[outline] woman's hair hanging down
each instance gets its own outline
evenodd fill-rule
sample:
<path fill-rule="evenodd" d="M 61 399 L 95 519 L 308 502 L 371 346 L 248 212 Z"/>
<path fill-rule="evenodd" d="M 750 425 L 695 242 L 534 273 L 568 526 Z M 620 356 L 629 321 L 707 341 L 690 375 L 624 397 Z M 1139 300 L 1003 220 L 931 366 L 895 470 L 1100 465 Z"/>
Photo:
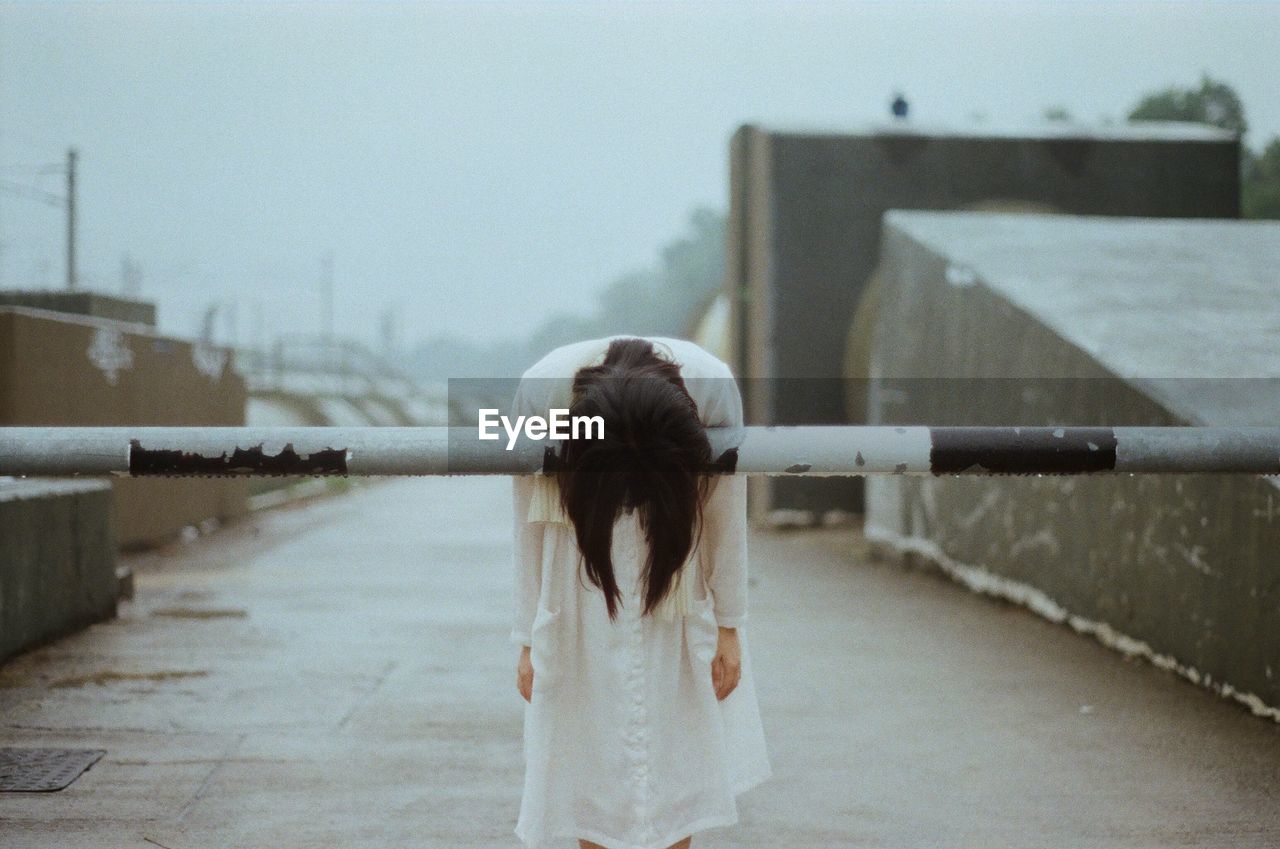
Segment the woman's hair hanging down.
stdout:
<path fill-rule="evenodd" d="M 600 416 L 604 423 L 604 439 L 565 439 L 557 476 L 562 507 L 572 522 L 589 580 L 603 591 L 610 618 L 614 620 L 621 597 L 611 558 L 613 524 L 624 509 L 635 509 L 650 549 L 642 573 L 645 585 L 643 614 L 651 612 L 667 593 L 702 532 L 702 507 L 710 486 L 711 446 L 694 400 L 688 393 L 677 364 L 659 355 L 650 341 L 635 337 L 612 340 L 602 364 L 579 369 L 574 378 L 569 416 Z"/>

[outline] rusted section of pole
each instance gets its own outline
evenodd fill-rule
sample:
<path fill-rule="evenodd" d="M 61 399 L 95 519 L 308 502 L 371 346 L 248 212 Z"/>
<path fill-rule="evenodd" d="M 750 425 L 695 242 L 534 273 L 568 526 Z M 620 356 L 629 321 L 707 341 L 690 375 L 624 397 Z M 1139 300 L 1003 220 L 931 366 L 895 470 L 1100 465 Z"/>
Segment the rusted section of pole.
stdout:
<path fill-rule="evenodd" d="M 183 476 L 187 475 L 214 476 L 269 476 L 300 475 L 309 476 L 332 475 L 344 476 L 348 474 L 346 452 L 342 449 L 325 449 L 300 455 L 291 444 L 287 444 L 276 454 L 267 453 L 261 444 L 244 448 L 235 446 L 229 454 L 224 451 L 215 456 L 175 449 L 146 448 L 139 439 L 131 439 L 129 455 L 129 475 L 134 476 Z"/>

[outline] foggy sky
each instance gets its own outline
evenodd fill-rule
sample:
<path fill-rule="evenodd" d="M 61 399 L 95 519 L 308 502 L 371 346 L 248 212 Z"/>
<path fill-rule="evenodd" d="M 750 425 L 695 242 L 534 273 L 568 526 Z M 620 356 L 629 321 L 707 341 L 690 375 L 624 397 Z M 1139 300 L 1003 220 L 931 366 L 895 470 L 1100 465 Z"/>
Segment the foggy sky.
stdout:
<path fill-rule="evenodd" d="M 35 174 L 39 165 L 61 162 L 69 144 L 81 149 L 81 271 L 87 288 L 120 291 L 122 254 L 129 252 L 145 271 L 141 296 L 158 302 L 161 330 L 191 337 L 209 301 L 236 302 L 240 340 L 252 341 L 257 313 L 264 333 L 313 331 L 318 327 L 321 257 L 334 253 L 337 315 L 342 329 L 373 342 L 380 312 L 393 306 L 405 345 L 444 331 L 479 340 L 524 333 L 554 311 L 588 312 L 595 293 L 619 274 L 652 263 L 660 246 L 680 233 L 693 206 L 727 207 L 727 139 L 735 127 L 747 121 L 837 129 L 883 119 L 894 89 L 904 91 L 921 123 L 1016 125 L 1037 122 L 1046 107 L 1063 106 L 1080 120 L 1121 119 L 1143 93 L 1170 85 L 1194 85 L 1204 71 L 1235 86 L 1245 103 L 1253 146 L 1280 132 L 1280 4 L 1269 2 L 1029 3 L 857 3 L 853 4 L 279 4 L 0 4 L 0 178 L 60 193 L 60 176 Z M 0 194 L 0 287 L 60 286 L 64 275 L 62 211 L 7 192 Z"/>

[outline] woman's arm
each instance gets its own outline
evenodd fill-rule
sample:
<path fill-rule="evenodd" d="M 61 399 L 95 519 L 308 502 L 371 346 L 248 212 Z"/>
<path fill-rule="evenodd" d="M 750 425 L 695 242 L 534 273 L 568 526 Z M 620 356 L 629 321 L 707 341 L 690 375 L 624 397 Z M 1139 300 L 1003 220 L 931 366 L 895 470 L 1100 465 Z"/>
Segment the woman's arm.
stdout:
<path fill-rule="evenodd" d="M 712 682 L 717 698 L 723 700 L 735 690 L 741 678 L 741 651 L 737 629 L 746 623 L 747 611 L 746 477 L 739 475 L 721 475 L 715 483 L 715 489 L 708 501 L 706 512 L 710 574 L 708 584 L 718 628 L 717 649 L 711 665 Z"/>
<path fill-rule="evenodd" d="M 536 613 L 541 583 L 544 525 L 527 521 L 536 478 L 532 475 L 512 476 L 514 605 L 513 624 L 510 638 L 513 643 L 524 646 L 530 646 L 532 626 Z M 529 415 L 533 405 L 530 378 L 521 378 L 512 406 L 515 415 Z"/>
<path fill-rule="evenodd" d="M 746 623 L 747 614 L 747 480 L 744 475 L 717 475 L 704 508 L 703 546 L 709 591 L 713 596 L 716 621 L 721 628 L 736 628 Z M 720 375 L 711 381 L 710 397 L 702 415 L 707 426 L 734 429 L 742 433 L 744 425 L 743 404 L 738 386 L 727 366 L 722 366 Z"/>
<path fill-rule="evenodd" d="M 530 645 L 532 624 L 535 619 L 541 581 L 543 525 L 527 522 L 527 518 L 534 485 L 534 476 L 513 476 L 513 538 L 514 606 L 513 625 L 510 637 L 514 644 L 526 646 Z"/>
<path fill-rule="evenodd" d="M 747 619 L 747 548 L 746 531 L 747 483 L 745 477 L 740 475 L 722 475 L 714 484 L 714 488 L 704 508 L 704 562 L 707 568 L 708 588 L 712 596 L 717 624 L 723 628 L 735 628 L 744 625 Z"/>

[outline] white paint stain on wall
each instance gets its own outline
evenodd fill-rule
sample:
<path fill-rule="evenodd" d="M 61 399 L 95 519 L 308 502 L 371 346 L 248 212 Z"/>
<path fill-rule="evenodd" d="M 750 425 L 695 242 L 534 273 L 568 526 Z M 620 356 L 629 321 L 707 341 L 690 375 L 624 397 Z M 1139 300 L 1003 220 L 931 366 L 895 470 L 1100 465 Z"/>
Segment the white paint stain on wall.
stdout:
<path fill-rule="evenodd" d="M 957 288 L 968 288 L 977 284 L 977 276 L 973 269 L 961 264 L 952 263 L 948 265 L 945 271 L 945 279 L 948 284 Z"/>
<path fill-rule="evenodd" d="M 133 368 L 133 353 L 125 343 L 124 335 L 119 330 L 108 327 L 96 327 L 94 331 L 87 353 L 90 362 L 103 373 L 109 384 L 113 386 L 117 384 L 120 371 Z"/>
<path fill-rule="evenodd" d="M 987 516 L 1000 501 L 1002 492 L 993 486 L 987 490 L 969 512 L 956 518 L 955 522 L 958 527 L 965 530 L 970 530 L 981 520 Z"/>
<path fill-rule="evenodd" d="M 1032 534 L 1023 536 L 1014 541 L 1009 548 L 1009 555 L 1011 559 L 1016 558 L 1026 550 L 1040 547 L 1048 550 L 1051 555 L 1058 555 L 1061 549 L 1059 541 L 1049 528 L 1042 528 Z"/>
<path fill-rule="evenodd" d="M 211 380 L 220 380 L 228 359 L 228 354 L 227 350 L 203 341 L 199 341 L 192 345 L 192 362 L 196 369 Z"/>
<path fill-rule="evenodd" d="M 1183 557 L 1186 563 L 1199 572 L 1210 577 L 1220 577 L 1219 573 L 1213 570 L 1203 558 L 1202 554 L 1208 550 L 1202 545 L 1186 546 L 1180 543 L 1174 543 L 1174 546 Z"/>
<path fill-rule="evenodd" d="M 1277 505 L 1274 497 L 1274 493 L 1268 493 L 1267 500 L 1267 505 L 1265 509 L 1255 507 L 1252 511 L 1252 516 L 1265 518 L 1269 525 L 1277 516 L 1280 516 L 1280 505 Z"/>

